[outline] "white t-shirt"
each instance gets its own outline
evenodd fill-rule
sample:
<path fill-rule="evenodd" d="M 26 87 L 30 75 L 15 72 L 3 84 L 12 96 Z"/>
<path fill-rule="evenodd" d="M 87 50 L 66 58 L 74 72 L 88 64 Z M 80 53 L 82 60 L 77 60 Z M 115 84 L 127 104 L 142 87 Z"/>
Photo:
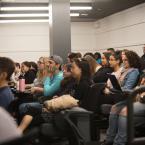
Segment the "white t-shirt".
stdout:
<path fill-rule="evenodd" d="M 117 79 L 118 80 L 121 75 L 122 70 L 123 68 L 122 67 L 117 71 L 112 73 L 113 76 L 114 74 Z M 108 79 L 107 83 L 107 87 L 112 88 L 112 85 L 110 80 Z"/>
<path fill-rule="evenodd" d="M 9 112 L 7 112 L 3 109 L 0 107 L 0 143 L 15 139 L 16 138 L 21 136 L 21 134 L 20 130 L 17 129 L 17 127 L 16 123 L 12 117 L 7 113 Z"/>

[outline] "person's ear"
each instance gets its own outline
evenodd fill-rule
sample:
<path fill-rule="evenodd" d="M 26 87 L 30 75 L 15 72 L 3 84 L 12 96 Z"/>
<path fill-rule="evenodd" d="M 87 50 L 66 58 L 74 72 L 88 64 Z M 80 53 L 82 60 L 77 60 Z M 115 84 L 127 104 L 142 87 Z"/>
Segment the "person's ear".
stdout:
<path fill-rule="evenodd" d="M 56 64 L 56 68 L 59 69 L 60 68 L 60 64 Z"/>

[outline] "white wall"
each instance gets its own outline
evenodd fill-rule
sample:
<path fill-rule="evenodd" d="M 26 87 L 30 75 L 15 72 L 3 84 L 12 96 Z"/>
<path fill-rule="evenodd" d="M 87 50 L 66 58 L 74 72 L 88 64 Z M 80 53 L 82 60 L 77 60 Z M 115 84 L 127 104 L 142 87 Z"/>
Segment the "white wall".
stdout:
<path fill-rule="evenodd" d="M 94 26 L 94 22 L 85 23 L 81 22 L 79 23 L 72 23 L 71 26 L 71 37 L 72 47 L 72 51 L 78 51 L 82 53 L 83 55 L 85 52 L 92 51 L 94 50 L 96 46 L 95 45 L 95 40 L 94 33 L 95 29 Z"/>
<path fill-rule="evenodd" d="M 139 5 L 129 9 L 115 14 L 95 22 L 94 27 L 95 25 L 96 29 L 94 33 L 95 37 L 95 44 L 96 48 L 94 50 L 104 51 L 105 48 L 113 47 L 116 48 L 123 49 L 121 48 L 133 49 L 139 53 L 141 56 L 142 54 L 142 50 L 143 44 L 145 44 L 145 3 L 140 5 Z"/>
<path fill-rule="evenodd" d="M 0 24 L 0 55 L 9 57 L 15 60 L 15 61 L 19 61 L 21 62 L 25 60 L 35 60 L 35 61 L 41 56 L 49 56 L 49 25 L 45 23 L 41 24 L 43 23 L 25 23 L 23 24 Z"/>
<path fill-rule="evenodd" d="M 20 23 L 14 24 L 0 24 L 0 56 L 6 56 L 11 58 L 16 61 L 20 61 L 21 62 L 26 60 L 30 61 L 32 60 L 36 61 L 40 56 L 49 56 L 49 24 L 47 23 L 23 23 L 25 24 Z M 71 24 L 71 28 L 72 34 L 71 32 L 72 42 L 72 51 L 80 51 L 83 53 L 87 52 L 90 48 L 92 52 L 94 47 L 95 48 L 93 41 L 94 38 L 93 33 L 93 23 L 73 23 Z"/>
<path fill-rule="evenodd" d="M 129 49 L 133 49 L 142 55 L 142 48 L 145 43 L 145 3 L 140 5 L 110 16 L 95 22 L 87 22 L 89 23 L 79 22 L 81 23 L 75 22 L 71 23 L 71 31 L 72 51 L 78 51 L 84 53 L 90 51 L 94 52 L 96 51 L 103 52 L 106 48 L 113 47 L 117 49 L 122 49 L 126 48 Z M 32 60 L 36 61 L 40 56 L 49 56 L 49 23 L 24 23 L 22 24 L 0 24 L 0 56 L 5 56 L 10 57 L 16 61 L 21 62 L 25 60 Z"/>

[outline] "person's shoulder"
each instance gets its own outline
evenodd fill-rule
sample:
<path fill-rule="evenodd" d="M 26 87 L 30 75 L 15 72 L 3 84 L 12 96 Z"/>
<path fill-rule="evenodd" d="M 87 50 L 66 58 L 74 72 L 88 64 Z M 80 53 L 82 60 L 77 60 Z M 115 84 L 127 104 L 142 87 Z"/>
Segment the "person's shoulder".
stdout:
<path fill-rule="evenodd" d="M 4 87 L 3 94 L 4 95 L 11 98 L 14 98 L 14 96 L 9 86 L 5 86 L 7 87 Z"/>
<path fill-rule="evenodd" d="M 9 113 L 4 110 L 4 109 L 0 107 L 0 117 L 1 115 L 0 119 L 0 123 L 1 121 L 0 126 L 2 132 L 3 132 L 0 137 L 0 142 L 4 142 L 5 141 L 11 140 L 13 139 L 21 136 L 21 134 L 20 130 L 17 129 L 17 126 L 14 120 L 10 115 Z"/>
<path fill-rule="evenodd" d="M 107 73 L 112 73 L 113 71 L 114 70 L 110 67 L 102 67 L 102 72 Z"/>
<path fill-rule="evenodd" d="M 36 72 L 35 71 L 30 69 L 28 72 L 29 75 L 36 75 Z"/>
<path fill-rule="evenodd" d="M 80 84 L 79 82 L 80 86 L 84 87 L 82 86 L 88 86 L 86 87 L 91 86 L 92 83 L 90 79 L 81 79 Z"/>
<path fill-rule="evenodd" d="M 7 92 L 10 92 L 11 91 L 9 87 L 10 86 L 4 86 L 6 87 L 1 87 L 0 90 L 0 94 Z"/>
<path fill-rule="evenodd" d="M 134 69 L 133 67 L 132 72 L 139 73 L 139 69 L 135 68 Z"/>
<path fill-rule="evenodd" d="M 131 68 L 128 72 L 127 74 L 129 75 L 133 74 L 131 75 L 134 75 L 138 76 L 140 74 L 139 69 L 135 68 Z"/>
<path fill-rule="evenodd" d="M 55 76 L 56 78 L 60 78 L 63 79 L 63 72 L 61 71 L 56 75 Z"/>

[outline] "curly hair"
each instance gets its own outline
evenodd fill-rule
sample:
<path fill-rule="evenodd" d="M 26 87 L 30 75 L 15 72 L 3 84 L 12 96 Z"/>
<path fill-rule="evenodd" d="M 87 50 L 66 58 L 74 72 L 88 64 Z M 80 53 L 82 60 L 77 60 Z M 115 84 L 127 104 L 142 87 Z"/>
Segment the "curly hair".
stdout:
<path fill-rule="evenodd" d="M 137 68 L 140 70 L 141 68 L 141 60 L 137 53 L 133 51 L 125 51 L 125 54 L 128 60 L 130 67 Z"/>

